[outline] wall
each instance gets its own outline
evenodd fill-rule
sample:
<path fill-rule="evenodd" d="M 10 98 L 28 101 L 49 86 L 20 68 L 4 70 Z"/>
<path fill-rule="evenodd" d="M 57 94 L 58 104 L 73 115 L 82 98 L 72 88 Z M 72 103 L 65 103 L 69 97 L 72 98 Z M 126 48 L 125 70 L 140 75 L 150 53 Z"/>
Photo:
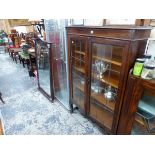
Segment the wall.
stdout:
<path fill-rule="evenodd" d="M 26 26 L 26 30 L 29 34 L 29 32 L 34 32 L 34 30 L 33 26 Z"/>
<path fill-rule="evenodd" d="M 152 57 L 155 57 L 155 27 L 154 27 L 151 32 L 150 38 L 154 38 L 154 41 L 151 41 L 149 45 L 147 53 L 152 55 Z"/>
<path fill-rule="evenodd" d="M 11 30 L 11 27 L 9 22 L 8 19 L 0 19 L 0 30 L 4 30 L 7 34 L 10 34 Z"/>
<path fill-rule="evenodd" d="M 12 29 L 16 26 L 18 26 L 19 22 L 18 22 L 15 24 L 14 25 L 12 21 L 12 23 L 10 21 L 9 19 L 0 19 L 0 30 L 4 30 L 7 34 L 10 34 L 11 33 L 11 29 Z M 25 25 L 29 25 L 24 27 L 26 27 L 26 31 L 29 32 L 34 32 L 33 26 L 27 24 Z M 19 24 L 22 25 L 22 23 Z M 11 26 L 10 23 L 12 24 Z M 23 21 L 25 21 L 24 19 Z M 23 24 L 24 26 L 24 23 Z"/>
<path fill-rule="evenodd" d="M 28 19 L 8 19 L 9 23 L 11 27 L 18 26 L 30 26 L 30 22 L 29 24 Z"/>

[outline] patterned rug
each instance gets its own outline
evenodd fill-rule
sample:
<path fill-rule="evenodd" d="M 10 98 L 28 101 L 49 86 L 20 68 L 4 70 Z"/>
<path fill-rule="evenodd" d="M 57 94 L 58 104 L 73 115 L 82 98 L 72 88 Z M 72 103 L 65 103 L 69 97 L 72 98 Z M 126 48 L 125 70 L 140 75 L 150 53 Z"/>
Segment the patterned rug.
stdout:
<path fill-rule="evenodd" d="M 7 103 L 3 105 L 0 101 L 0 109 L 2 114 L 5 132 L 6 135 L 100 135 L 105 134 L 96 124 L 85 118 L 77 111 L 72 114 L 63 107 L 59 102 L 55 101 L 52 103 L 47 99 L 38 91 L 36 81 L 28 76 L 27 68 L 23 68 L 21 64 L 17 63 L 17 64 L 10 58 L 8 54 L 4 53 L 0 53 L 0 91 L 2 92 L 5 103 Z"/>

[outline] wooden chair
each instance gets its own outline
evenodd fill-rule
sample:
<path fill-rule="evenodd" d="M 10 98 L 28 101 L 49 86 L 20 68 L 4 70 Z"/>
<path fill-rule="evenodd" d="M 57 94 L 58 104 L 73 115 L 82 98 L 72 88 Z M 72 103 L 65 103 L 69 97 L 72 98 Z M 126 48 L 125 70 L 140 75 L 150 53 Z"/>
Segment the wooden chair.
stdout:
<path fill-rule="evenodd" d="M 19 58 L 20 64 L 22 62 L 24 68 L 25 68 L 25 64 L 26 64 L 28 69 L 29 69 L 30 59 L 29 60 L 29 55 L 25 54 L 24 52 L 20 52 L 19 54 Z"/>
<path fill-rule="evenodd" d="M 10 48 L 9 50 L 9 54 L 13 61 L 15 61 L 17 64 L 17 60 L 18 54 L 21 50 L 21 48 Z"/>

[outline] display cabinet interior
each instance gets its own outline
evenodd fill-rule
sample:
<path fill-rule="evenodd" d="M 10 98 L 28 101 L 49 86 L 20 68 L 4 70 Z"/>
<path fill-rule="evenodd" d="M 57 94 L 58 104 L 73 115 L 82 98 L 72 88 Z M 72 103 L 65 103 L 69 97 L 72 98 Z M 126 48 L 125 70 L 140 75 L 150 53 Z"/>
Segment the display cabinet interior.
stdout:
<path fill-rule="evenodd" d="M 73 83 L 72 84 L 71 91 L 72 101 L 77 103 L 75 104 L 78 105 L 83 113 L 85 113 L 86 109 L 85 101 L 86 99 L 86 95 L 85 97 L 86 92 L 86 88 L 85 84 L 87 79 L 86 78 L 86 59 L 87 53 L 86 44 L 86 40 L 83 38 L 78 38 L 72 37 L 71 39 L 70 37 L 71 44 L 68 46 L 71 46 L 70 55 L 71 64 L 73 64 L 70 67 L 71 71 L 71 75 L 70 76 L 72 80 Z"/>
<path fill-rule="evenodd" d="M 128 91 L 126 93 L 124 102 L 126 105 L 124 104 L 122 110 L 118 130 L 118 134 L 124 134 L 143 135 L 150 135 L 155 134 L 155 80 L 146 80 L 130 75 L 128 79 L 128 83 L 127 87 Z M 129 97 L 130 94 L 130 99 Z M 132 91 L 132 95 L 131 93 Z"/>

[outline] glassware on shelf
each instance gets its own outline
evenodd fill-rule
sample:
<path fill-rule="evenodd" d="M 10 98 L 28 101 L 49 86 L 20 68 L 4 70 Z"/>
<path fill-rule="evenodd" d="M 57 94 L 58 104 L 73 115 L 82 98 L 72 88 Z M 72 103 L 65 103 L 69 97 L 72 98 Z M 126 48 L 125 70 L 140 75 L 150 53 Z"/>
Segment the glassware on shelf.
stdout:
<path fill-rule="evenodd" d="M 85 108 L 85 94 L 86 74 L 85 57 L 85 46 L 86 42 L 83 40 L 75 39 L 71 41 L 71 49 L 72 55 L 71 53 L 72 69 L 71 73 L 72 77 L 72 84 L 71 86 L 73 90 L 72 93 L 73 94 L 72 98 L 75 102 L 75 105 L 80 108 L 79 109 L 83 111 L 83 112 L 86 111 Z"/>
<path fill-rule="evenodd" d="M 104 72 L 105 73 L 106 72 L 109 66 L 109 65 L 104 63 L 103 61 L 99 60 L 95 60 L 95 65 L 97 72 L 97 76 L 98 78 L 102 78 Z"/>
<path fill-rule="evenodd" d="M 108 86 L 104 93 L 104 96 L 107 100 L 112 101 L 112 100 L 115 101 L 116 99 L 116 95 L 117 97 L 116 93 L 117 93 L 116 89 L 112 89 L 112 87 L 110 86 Z"/>
<path fill-rule="evenodd" d="M 109 64 L 108 64 L 104 65 L 104 67 L 102 69 L 102 73 L 105 73 L 107 70 L 109 66 Z"/>
<path fill-rule="evenodd" d="M 91 86 L 91 90 L 95 93 L 101 93 L 103 89 L 103 88 L 99 86 L 97 82 L 96 83 L 92 83 Z"/>
<path fill-rule="evenodd" d="M 95 60 L 95 65 L 97 73 L 97 76 L 99 79 L 100 75 L 100 61 L 99 60 Z"/>
<path fill-rule="evenodd" d="M 142 56 L 145 61 L 144 64 L 144 66 L 148 64 L 147 63 L 151 60 L 152 55 L 149 54 L 145 54 Z"/>
<path fill-rule="evenodd" d="M 142 71 L 141 77 L 144 79 L 149 79 L 147 80 L 154 78 L 155 76 L 155 61 L 151 60 L 147 62 L 147 64 L 146 62 Z"/>
<path fill-rule="evenodd" d="M 145 59 L 137 58 L 133 69 L 133 75 L 138 76 L 140 76 L 144 65 Z"/>
<path fill-rule="evenodd" d="M 84 82 L 86 81 L 82 80 L 79 82 L 83 85 L 86 83 Z"/>

